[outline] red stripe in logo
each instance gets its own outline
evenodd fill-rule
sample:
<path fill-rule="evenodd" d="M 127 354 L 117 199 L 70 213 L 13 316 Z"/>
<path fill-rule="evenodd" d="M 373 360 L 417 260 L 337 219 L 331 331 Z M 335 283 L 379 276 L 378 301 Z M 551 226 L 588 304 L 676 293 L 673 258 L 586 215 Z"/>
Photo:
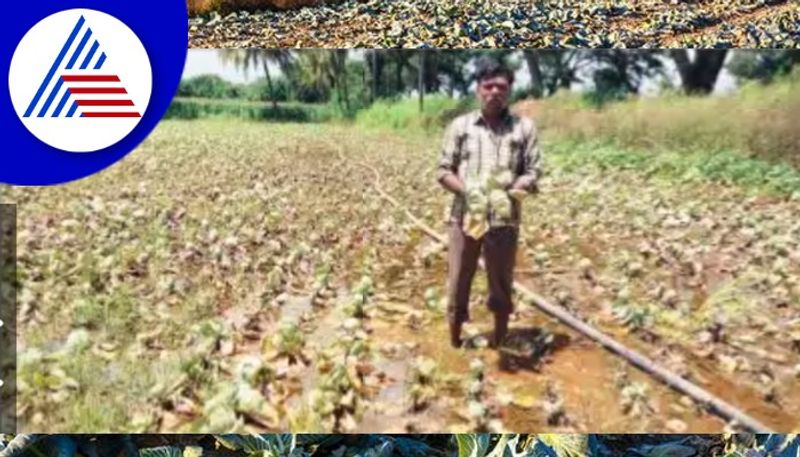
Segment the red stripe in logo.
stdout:
<path fill-rule="evenodd" d="M 130 100 L 92 100 L 78 99 L 76 101 L 79 106 L 134 106 L 133 102 Z"/>
<path fill-rule="evenodd" d="M 96 118 L 138 118 L 142 116 L 137 112 L 83 112 L 82 115 L 83 117 Z"/>
<path fill-rule="evenodd" d="M 119 87 L 69 87 L 69 91 L 74 94 L 126 94 L 127 92 L 125 88 Z"/>
<path fill-rule="evenodd" d="M 119 82 L 120 80 L 117 75 L 63 75 L 62 78 L 65 82 Z"/>

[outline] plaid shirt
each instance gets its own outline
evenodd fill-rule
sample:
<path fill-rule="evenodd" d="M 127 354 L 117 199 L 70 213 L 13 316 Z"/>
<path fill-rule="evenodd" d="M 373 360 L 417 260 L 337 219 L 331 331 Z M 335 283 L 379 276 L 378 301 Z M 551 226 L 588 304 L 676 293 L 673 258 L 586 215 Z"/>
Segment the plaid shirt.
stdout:
<path fill-rule="evenodd" d="M 478 110 L 456 118 L 449 126 L 446 131 L 438 167 L 437 178 L 439 182 L 449 173 L 455 173 L 466 186 L 480 182 L 484 182 L 493 169 L 507 167 L 512 173 L 516 182 L 529 192 L 535 191 L 540 172 L 540 152 L 537 131 L 531 119 L 514 115 L 507 111 L 504 115 L 502 125 L 498 132 L 494 132 L 484 121 L 481 112 Z M 490 208 L 488 220 L 491 227 L 509 225 L 518 226 L 520 218 L 520 203 L 512 198 L 512 210 L 510 219 L 499 218 Z M 466 203 L 464 195 L 459 195 L 454 198 L 450 213 L 450 220 L 459 224 L 463 217 Z"/>

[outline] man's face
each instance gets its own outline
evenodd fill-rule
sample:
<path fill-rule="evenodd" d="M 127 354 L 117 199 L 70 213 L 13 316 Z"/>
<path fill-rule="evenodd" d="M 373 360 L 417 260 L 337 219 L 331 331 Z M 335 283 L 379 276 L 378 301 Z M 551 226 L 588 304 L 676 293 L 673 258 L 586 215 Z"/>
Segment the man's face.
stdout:
<path fill-rule="evenodd" d="M 485 78 L 480 81 L 477 86 L 477 95 L 483 111 L 494 113 L 498 113 L 504 110 L 508 104 L 509 95 L 511 88 L 511 84 L 505 76 L 498 76 Z"/>

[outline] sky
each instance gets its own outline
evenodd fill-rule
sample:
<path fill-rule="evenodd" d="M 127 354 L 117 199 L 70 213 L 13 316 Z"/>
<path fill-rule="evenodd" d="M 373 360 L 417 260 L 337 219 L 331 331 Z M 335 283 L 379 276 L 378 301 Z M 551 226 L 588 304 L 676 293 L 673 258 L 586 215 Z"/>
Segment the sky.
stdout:
<path fill-rule="evenodd" d="M 259 71 L 252 71 L 246 73 L 232 65 L 224 65 L 218 56 L 218 49 L 189 49 L 183 77 L 187 78 L 203 74 L 216 74 L 229 81 L 236 83 L 244 83 L 251 82 L 262 76 Z M 720 94 L 730 93 L 736 88 L 735 79 L 728 71 L 723 69 L 717 82 L 715 93 Z M 526 87 L 530 82 L 530 78 L 526 68 L 523 64 L 516 76 L 516 80 L 520 87 Z M 642 87 L 643 95 L 654 94 L 658 86 L 657 81 L 645 81 Z M 668 71 L 677 82 L 678 76 L 673 64 L 668 60 Z M 363 55 L 361 51 L 355 50 L 352 56 L 357 59 Z M 280 71 L 275 67 L 276 72 Z M 580 85 L 576 89 L 581 89 Z"/>
<path fill-rule="evenodd" d="M 231 65 L 224 65 L 218 57 L 218 50 L 214 49 L 189 49 L 186 62 L 184 69 L 183 79 L 204 74 L 216 74 L 229 81 L 237 83 L 249 82 L 255 79 L 259 76 L 252 72 L 248 75 Z"/>

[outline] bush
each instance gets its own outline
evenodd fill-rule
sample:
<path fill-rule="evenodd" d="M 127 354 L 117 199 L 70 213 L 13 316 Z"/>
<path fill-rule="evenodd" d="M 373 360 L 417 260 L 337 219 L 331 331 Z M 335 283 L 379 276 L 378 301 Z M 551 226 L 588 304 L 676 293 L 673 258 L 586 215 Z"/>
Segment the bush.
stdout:
<path fill-rule="evenodd" d="M 216 75 L 202 75 L 182 80 L 177 91 L 177 95 L 183 97 L 195 97 L 219 99 L 226 98 L 235 98 L 241 96 L 241 91 L 233 84 Z"/>
<path fill-rule="evenodd" d="M 356 123 L 362 126 L 376 128 L 384 128 L 400 130 L 411 129 L 433 130 L 445 127 L 453 118 L 476 107 L 473 98 L 463 99 L 456 99 L 444 96 L 437 95 L 425 97 L 423 111 L 419 111 L 419 100 L 415 97 L 410 97 L 397 100 L 380 100 L 375 102 L 371 106 L 360 111 L 356 116 Z"/>
<path fill-rule="evenodd" d="M 721 183 L 766 191 L 777 195 L 790 196 L 800 196 L 800 171 L 784 163 L 775 164 L 759 159 L 749 158 L 737 152 L 724 150 L 712 152 L 702 150 L 654 154 L 646 149 L 622 148 L 615 144 L 601 141 L 593 142 L 564 140 L 549 142 L 547 147 L 550 159 L 569 171 L 592 164 L 602 168 L 638 170 L 649 176 L 659 176 L 670 180 L 670 182 L 699 178 Z"/>
<path fill-rule="evenodd" d="M 269 84 L 265 78 L 260 79 L 249 84 L 243 87 L 242 92 L 242 98 L 251 101 L 264 101 L 262 102 L 272 101 L 274 97 L 277 102 L 285 102 L 290 100 L 291 90 L 288 81 L 284 78 L 273 78 L 273 93 L 270 92 Z"/>
<path fill-rule="evenodd" d="M 185 120 L 212 118 L 235 118 L 249 120 L 295 122 L 323 122 L 332 120 L 337 115 L 326 105 L 290 104 L 283 103 L 274 108 L 269 102 L 257 103 L 238 100 L 189 99 L 175 98 L 163 118 L 168 119 L 187 119 Z"/>
<path fill-rule="evenodd" d="M 745 84 L 737 94 L 723 96 L 691 97 L 676 93 L 650 98 L 634 98 L 606 104 L 598 109 L 588 109 L 595 101 L 576 94 L 562 94 L 553 98 L 537 101 L 535 118 L 543 133 L 549 137 L 582 141 L 609 141 L 619 146 L 638 148 L 655 153 L 666 151 L 704 151 L 708 154 L 728 150 L 775 161 L 781 161 L 800 166 L 800 131 L 797 127 L 797 121 L 800 117 L 800 86 L 788 79 L 769 85 Z"/>

